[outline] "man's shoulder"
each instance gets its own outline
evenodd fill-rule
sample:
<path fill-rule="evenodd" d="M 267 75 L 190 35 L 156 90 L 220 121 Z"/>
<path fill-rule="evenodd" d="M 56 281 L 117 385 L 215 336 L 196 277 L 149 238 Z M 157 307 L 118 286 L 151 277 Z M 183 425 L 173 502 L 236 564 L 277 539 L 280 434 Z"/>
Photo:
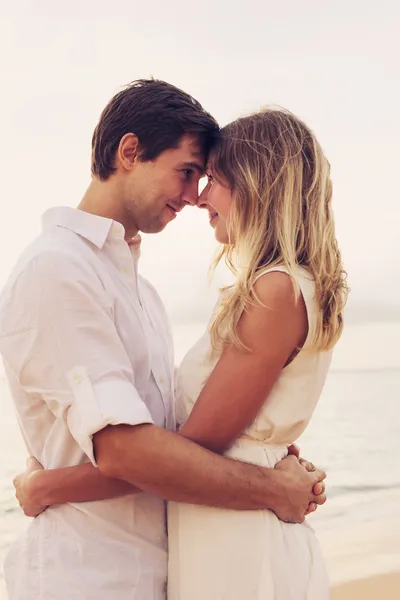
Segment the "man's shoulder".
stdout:
<path fill-rule="evenodd" d="M 79 240 L 78 236 L 71 236 L 66 244 L 66 235 L 55 235 L 51 232 L 43 232 L 25 248 L 17 260 L 10 274 L 3 291 L 12 288 L 17 281 L 33 282 L 39 286 L 41 279 L 64 279 L 76 277 L 77 273 L 83 273 L 88 277 L 93 270 L 91 263 L 91 254 Z"/>

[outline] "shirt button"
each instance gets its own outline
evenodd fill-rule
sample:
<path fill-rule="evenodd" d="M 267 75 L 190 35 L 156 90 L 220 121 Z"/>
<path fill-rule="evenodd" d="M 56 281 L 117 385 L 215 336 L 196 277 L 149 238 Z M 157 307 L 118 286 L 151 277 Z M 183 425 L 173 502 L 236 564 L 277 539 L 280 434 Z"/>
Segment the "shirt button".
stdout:
<path fill-rule="evenodd" d="M 159 383 L 162 384 L 165 382 L 165 379 L 162 377 L 159 378 Z"/>
<path fill-rule="evenodd" d="M 81 383 L 83 379 L 82 375 L 78 374 L 74 375 L 74 381 L 77 383 Z"/>
<path fill-rule="evenodd" d="M 124 266 L 122 270 L 125 274 L 129 274 L 130 272 L 130 268 L 127 264 L 126 266 Z"/>

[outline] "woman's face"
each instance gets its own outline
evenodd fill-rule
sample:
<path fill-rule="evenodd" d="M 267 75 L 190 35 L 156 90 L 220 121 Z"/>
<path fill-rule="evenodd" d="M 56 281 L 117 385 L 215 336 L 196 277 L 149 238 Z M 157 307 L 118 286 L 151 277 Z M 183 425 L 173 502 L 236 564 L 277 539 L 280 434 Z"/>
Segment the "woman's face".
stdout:
<path fill-rule="evenodd" d="M 207 209 L 209 213 L 210 225 L 214 228 L 217 241 L 224 244 L 230 243 L 228 233 L 227 224 L 232 203 L 232 193 L 230 188 L 216 179 L 213 174 L 212 170 L 209 166 L 206 170 L 208 181 L 206 186 L 201 193 L 197 205 L 198 207 Z"/>

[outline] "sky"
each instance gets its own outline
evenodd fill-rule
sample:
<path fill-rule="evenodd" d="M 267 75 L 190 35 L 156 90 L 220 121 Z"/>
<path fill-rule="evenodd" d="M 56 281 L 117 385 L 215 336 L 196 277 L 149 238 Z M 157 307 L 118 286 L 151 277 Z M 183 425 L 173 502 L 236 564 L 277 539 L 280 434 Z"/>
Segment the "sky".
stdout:
<path fill-rule="evenodd" d="M 222 124 L 271 103 L 289 108 L 310 125 L 320 141 L 332 166 L 337 234 L 352 290 L 347 312 L 350 323 L 400 320 L 400 214 L 398 176 L 400 125 L 400 4 L 396 1 L 337 0 L 329 3 L 322 0 L 273 2 L 268 0 L 184 2 L 180 0 L 146 2 L 91 0 L 35 0 L 14 2 L 0 1 L 0 207 L 0 283 L 1 287 L 21 251 L 40 231 L 40 215 L 52 205 L 77 206 L 90 180 L 90 144 L 92 131 L 105 104 L 123 85 L 135 79 L 152 76 L 167 80 L 194 95 Z M 144 237 L 141 262 L 142 272 L 157 286 L 175 323 L 204 320 L 213 304 L 216 285 L 223 281 L 222 271 L 208 291 L 207 268 L 216 246 L 206 215 L 196 208 L 188 208 L 161 234 Z"/>

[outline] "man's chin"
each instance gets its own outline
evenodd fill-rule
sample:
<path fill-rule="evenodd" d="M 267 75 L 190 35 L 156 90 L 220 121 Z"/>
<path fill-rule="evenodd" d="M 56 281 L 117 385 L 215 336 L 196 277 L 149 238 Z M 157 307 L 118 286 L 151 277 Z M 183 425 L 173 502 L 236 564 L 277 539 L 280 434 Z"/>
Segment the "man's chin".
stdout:
<path fill-rule="evenodd" d="M 150 224 L 148 223 L 144 225 L 139 230 L 143 233 L 150 234 L 154 234 L 159 233 L 163 231 L 170 221 L 166 221 L 164 222 L 159 222 Z"/>

